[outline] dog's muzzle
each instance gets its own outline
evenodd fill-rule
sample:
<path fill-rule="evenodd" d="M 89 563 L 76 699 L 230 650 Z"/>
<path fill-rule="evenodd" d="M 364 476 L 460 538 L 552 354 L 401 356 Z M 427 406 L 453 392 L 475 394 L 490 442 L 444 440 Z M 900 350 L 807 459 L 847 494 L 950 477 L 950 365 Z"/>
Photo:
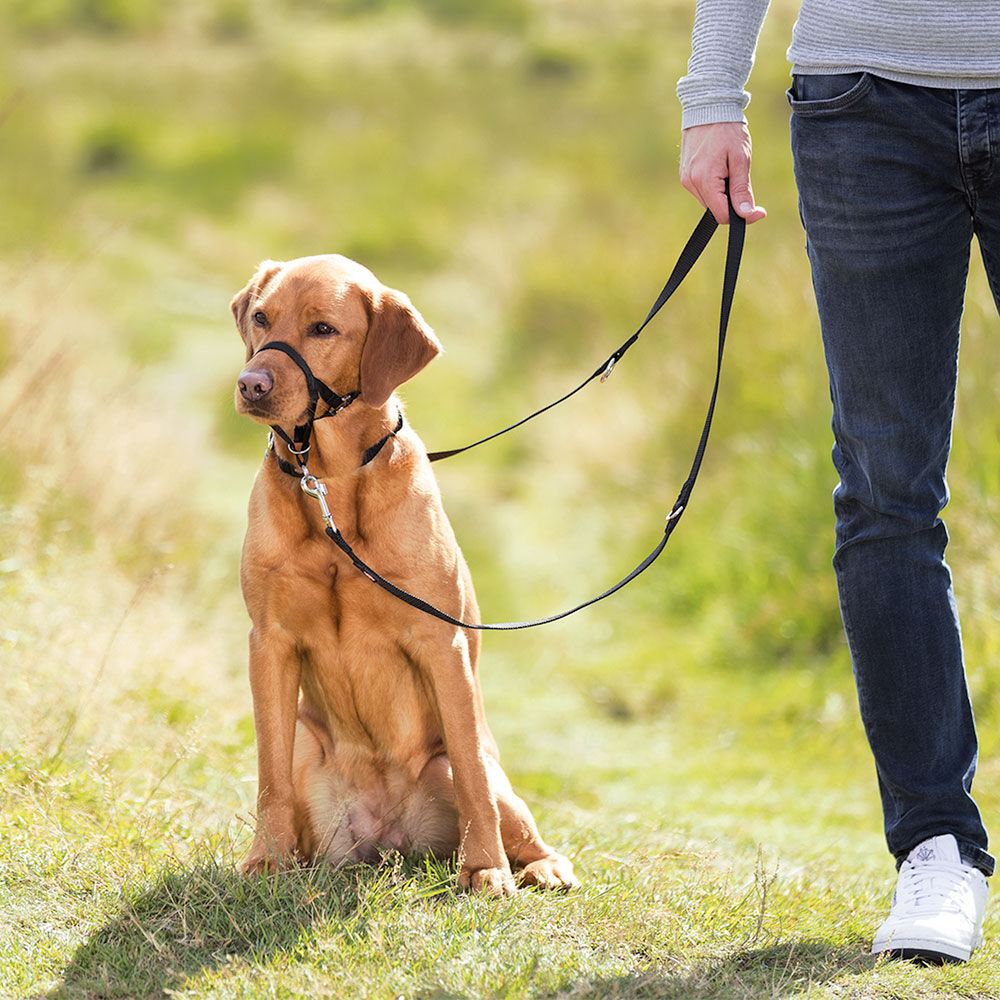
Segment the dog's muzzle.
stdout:
<path fill-rule="evenodd" d="M 278 350 L 290 357 L 303 373 L 309 397 L 306 422 L 295 426 L 291 436 L 279 426 L 270 424 L 271 430 L 285 442 L 302 468 L 309 451 L 313 424 L 316 420 L 334 416 L 351 404 L 360 396 L 360 391 L 353 391 L 344 397 L 316 377 L 306 361 L 296 349 L 283 341 L 270 341 L 263 346 L 255 353 L 254 358 L 266 350 Z M 269 373 L 251 368 L 249 364 L 240 379 L 239 390 L 243 397 L 252 403 L 264 397 L 273 387 L 273 378 Z M 320 399 L 327 405 L 327 411 L 317 417 L 316 412 Z"/>

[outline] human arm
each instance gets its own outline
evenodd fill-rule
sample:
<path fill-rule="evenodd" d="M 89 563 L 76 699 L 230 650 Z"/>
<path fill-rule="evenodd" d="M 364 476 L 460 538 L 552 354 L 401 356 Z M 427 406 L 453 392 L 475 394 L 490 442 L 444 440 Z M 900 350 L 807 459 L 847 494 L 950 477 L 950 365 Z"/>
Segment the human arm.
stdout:
<path fill-rule="evenodd" d="M 727 180 L 735 210 L 749 222 L 764 218 L 767 212 L 755 203 L 750 180 L 751 143 L 744 112 L 750 98 L 744 89 L 752 66 L 758 37 L 768 5 L 768 0 L 697 0 L 688 73 L 678 82 L 677 91 L 683 107 L 680 182 L 722 223 L 728 222 Z"/>

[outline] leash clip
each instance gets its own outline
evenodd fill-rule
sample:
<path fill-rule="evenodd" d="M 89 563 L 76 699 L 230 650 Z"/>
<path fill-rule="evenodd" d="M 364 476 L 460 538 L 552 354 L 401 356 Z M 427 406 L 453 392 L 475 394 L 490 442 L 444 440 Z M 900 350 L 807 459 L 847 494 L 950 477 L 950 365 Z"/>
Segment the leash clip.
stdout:
<path fill-rule="evenodd" d="M 600 377 L 600 382 L 603 383 L 607 380 L 612 373 L 617 362 L 618 358 L 613 356 L 608 362 Z"/>
<path fill-rule="evenodd" d="M 302 470 L 303 474 L 300 482 L 303 493 L 317 500 L 324 523 L 333 531 L 337 530 L 326 500 L 327 488 L 323 482 L 313 475 L 303 466 Z"/>

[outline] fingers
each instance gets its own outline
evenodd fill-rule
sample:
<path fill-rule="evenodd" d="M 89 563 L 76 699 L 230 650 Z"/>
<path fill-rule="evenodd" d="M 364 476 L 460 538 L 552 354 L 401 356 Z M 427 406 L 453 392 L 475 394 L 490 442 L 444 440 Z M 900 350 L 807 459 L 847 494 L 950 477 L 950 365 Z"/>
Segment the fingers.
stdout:
<path fill-rule="evenodd" d="M 749 223 L 754 222 L 766 217 L 766 212 L 762 207 L 756 206 L 750 179 L 750 136 L 746 132 L 746 145 L 745 156 L 741 153 L 734 158 L 729 158 L 729 196 L 737 213 Z"/>
<path fill-rule="evenodd" d="M 729 174 L 728 157 L 723 137 L 714 131 L 717 126 L 699 126 L 682 131 L 682 138 L 680 178 L 682 184 L 714 217 L 719 224 L 726 224 L 729 220 L 729 209 L 726 194 L 726 181 Z"/>
<path fill-rule="evenodd" d="M 751 148 L 750 135 L 745 125 L 734 121 L 686 128 L 682 133 L 680 177 L 682 185 L 723 225 L 729 222 L 729 205 L 726 193 L 726 185 L 728 180 L 730 195 L 736 212 L 750 224 L 766 217 L 766 211 L 755 203 L 750 180 Z"/>

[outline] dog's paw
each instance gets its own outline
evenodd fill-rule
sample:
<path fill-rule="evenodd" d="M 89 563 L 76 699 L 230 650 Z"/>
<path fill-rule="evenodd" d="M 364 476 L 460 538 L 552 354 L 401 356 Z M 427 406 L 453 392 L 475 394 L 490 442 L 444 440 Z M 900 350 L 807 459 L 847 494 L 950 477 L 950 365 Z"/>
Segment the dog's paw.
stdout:
<path fill-rule="evenodd" d="M 283 850 L 272 847 L 260 847 L 256 843 L 240 866 L 240 871 L 244 876 L 251 877 L 271 874 L 296 867 L 299 861 L 294 848 Z"/>
<path fill-rule="evenodd" d="M 526 865 L 519 874 L 519 880 L 522 885 L 562 891 L 579 888 L 580 884 L 574 873 L 573 864 L 566 858 L 557 854 L 541 858 Z"/>
<path fill-rule="evenodd" d="M 462 870 L 459 875 L 459 885 L 466 890 L 496 898 L 503 898 L 515 895 L 517 888 L 509 869 L 495 868 L 485 868 L 476 870 Z"/>

